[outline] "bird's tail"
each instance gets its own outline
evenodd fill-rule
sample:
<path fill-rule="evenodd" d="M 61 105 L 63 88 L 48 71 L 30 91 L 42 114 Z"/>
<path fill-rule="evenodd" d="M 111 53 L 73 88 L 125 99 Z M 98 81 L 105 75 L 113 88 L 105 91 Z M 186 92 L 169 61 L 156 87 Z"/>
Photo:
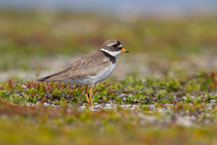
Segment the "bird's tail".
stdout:
<path fill-rule="evenodd" d="M 62 71 L 49 75 L 38 79 L 37 81 L 43 82 L 56 81 L 63 79 L 61 77 L 61 73 L 65 71 L 67 70 L 65 70 L 63 71 Z"/>
<path fill-rule="evenodd" d="M 53 77 L 57 74 L 53 74 L 51 75 L 50 75 L 37 79 L 37 81 L 43 82 L 54 81 L 54 78 Z"/>
<path fill-rule="evenodd" d="M 50 77 L 51 76 L 48 76 L 44 77 L 37 79 L 37 81 L 44 82 L 46 82 Z"/>

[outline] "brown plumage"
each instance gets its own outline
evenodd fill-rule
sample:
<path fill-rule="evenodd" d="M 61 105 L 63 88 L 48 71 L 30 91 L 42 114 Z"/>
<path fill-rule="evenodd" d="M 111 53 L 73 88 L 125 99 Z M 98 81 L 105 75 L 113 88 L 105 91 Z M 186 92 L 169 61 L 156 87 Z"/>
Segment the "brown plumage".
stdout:
<path fill-rule="evenodd" d="M 91 104 L 93 107 L 92 94 L 92 87 L 97 83 L 104 80 L 111 75 L 116 65 L 116 58 L 120 53 L 124 52 L 128 53 L 127 49 L 122 48 L 122 44 L 118 41 L 113 39 L 112 40 L 108 40 L 103 43 L 100 49 L 80 58 L 74 62 L 67 68 L 61 71 L 38 79 L 38 81 L 46 82 L 53 81 L 58 81 L 70 84 L 77 85 L 86 85 L 85 94 L 86 98 L 89 104 L 89 99 L 90 97 Z M 88 95 L 87 91 L 88 85 L 91 85 L 90 91 Z"/>
<path fill-rule="evenodd" d="M 116 57 L 111 56 L 106 53 L 99 50 L 97 50 L 85 56 L 80 58 L 73 63 L 67 68 L 61 71 L 42 78 L 38 79 L 38 81 L 46 82 L 47 81 L 58 81 L 71 80 L 79 78 L 84 78 L 88 76 L 93 76 L 103 69 L 111 63 L 116 63 Z"/>

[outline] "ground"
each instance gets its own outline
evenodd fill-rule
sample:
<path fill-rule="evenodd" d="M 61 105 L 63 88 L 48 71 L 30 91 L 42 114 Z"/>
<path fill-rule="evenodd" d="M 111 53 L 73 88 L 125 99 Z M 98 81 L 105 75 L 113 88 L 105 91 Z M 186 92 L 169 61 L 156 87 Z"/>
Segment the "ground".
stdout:
<path fill-rule="evenodd" d="M 217 145 L 217 62 L 217 41 L 216 16 L 197 16 L 185 18 L 169 19 L 150 18 L 124 19 L 110 17 L 110 22 L 103 16 L 84 14 L 71 14 L 63 12 L 55 13 L 22 12 L 18 13 L 6 11 L 0 11 L 0 58 L 0 68 L 0 144 L 8 145 L 13 144 L 19 145 L 64 144 L 72 145 L 95 144 L 115 144 L 120 145 L 141 144 L 162 145 L 170 144 L 193 145 Z M 41 83 L 34 80 L 39 77 L 56 71 L 71 63 L 78 57 L 98 48 L 103 41 L 112 38 L 118 38 L 131 53 L 121 55 L 118 59 L 118 65 L 112 76 L 107 80 L 98 84 L 94 89 L 94 107 L 90 107 L 87 103 L 84 94 L 84 87 L 78 87 L 56 82 L 50 83 Z"/>

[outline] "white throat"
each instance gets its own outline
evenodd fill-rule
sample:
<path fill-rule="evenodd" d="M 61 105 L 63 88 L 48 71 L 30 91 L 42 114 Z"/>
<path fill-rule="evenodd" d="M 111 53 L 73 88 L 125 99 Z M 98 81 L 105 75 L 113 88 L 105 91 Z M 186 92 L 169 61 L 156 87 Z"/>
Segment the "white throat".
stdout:
<path fill-rule="evenodd" d="M 116 57 L 121 53 L 123 52 L 119 51 L 110 51 L 103 48 L 100 49 L 100 50 L 112 56 Z"/>

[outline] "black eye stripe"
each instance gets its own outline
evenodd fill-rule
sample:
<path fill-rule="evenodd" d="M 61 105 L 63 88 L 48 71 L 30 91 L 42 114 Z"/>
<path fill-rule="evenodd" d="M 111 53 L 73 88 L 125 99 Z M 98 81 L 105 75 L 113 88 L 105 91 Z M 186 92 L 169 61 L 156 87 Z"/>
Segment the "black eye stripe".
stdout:
<path fill-rule="evenodd" d="M 115 48 L 120 44 L 114 44 L 113 47 L 115 47 Z"/>
<path fill-rule="evenodd" d="M 117 44 L 114 44 L 113 47 L 115 47 L 115 48 L 119 46 L 120 45 L 122 44 L 118 41 L 117 40 Z"/>

